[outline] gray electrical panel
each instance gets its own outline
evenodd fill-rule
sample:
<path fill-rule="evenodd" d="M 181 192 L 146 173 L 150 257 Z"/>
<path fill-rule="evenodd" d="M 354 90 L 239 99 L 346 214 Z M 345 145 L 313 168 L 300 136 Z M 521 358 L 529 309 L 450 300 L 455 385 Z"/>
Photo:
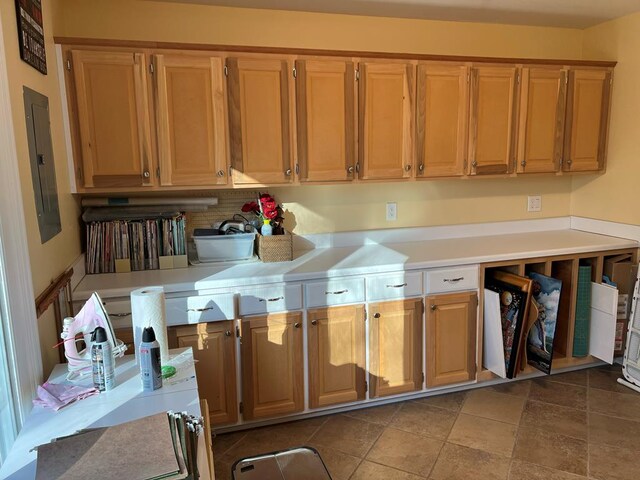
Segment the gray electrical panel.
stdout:
<path fill-rule="evenodd" d="M 51 138 L 48 102 L 47 97 L 26 87 L 23 87 L 27 132 L 32 179 L 41 242 L 44 243 L 61 232 L 61 226 L 58 199 L 54 158 Z"/>

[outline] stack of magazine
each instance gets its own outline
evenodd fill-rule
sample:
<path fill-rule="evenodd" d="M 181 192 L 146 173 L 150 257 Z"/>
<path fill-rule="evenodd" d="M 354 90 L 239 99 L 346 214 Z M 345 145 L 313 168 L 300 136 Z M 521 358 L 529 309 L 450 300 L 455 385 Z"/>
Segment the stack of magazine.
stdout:
<path fill-rule="evenodd" d="M 116 260 L 129 259 L 131 271 L 159 269 L 159 256 L 167 256 L 186 255 L 186 239 L 185 234 L 186 220 L 184 215 L 178 215 L 173 217 L 144 220 L 120 220 L 93 222 L 87 224 L 86 272 L 91 274 L 96 273 L 112 273 L 116 271 Z"/>
<path fill-rule="evenodd" d="M 203 418 L 181 413 L 165 412 L 109 427 L 81 430 L 72 435 L 55 439 L 51 443 L 37 446 L 37 462 L 36 479 L 41 480 L 51 480 L 55 479 L 80 480 L 91 479 L 96 480 L 120 478 L 125 479 L 158 480 L 211 479 L 212 473 L 210 447 L 206 437 L 208 433 Z"/>

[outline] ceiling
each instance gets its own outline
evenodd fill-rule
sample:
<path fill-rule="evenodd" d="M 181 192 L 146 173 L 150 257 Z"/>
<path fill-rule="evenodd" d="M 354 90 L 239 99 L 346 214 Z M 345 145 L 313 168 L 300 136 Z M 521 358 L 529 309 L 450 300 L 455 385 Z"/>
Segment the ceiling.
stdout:
<path fill-rule="evenodd" d="M 476 22 L 584 28 L 632 13 L 640 11 L 640 0 L 160 0 L 171 2 L 217 5 L 239 7 L 364 15 Z"/>

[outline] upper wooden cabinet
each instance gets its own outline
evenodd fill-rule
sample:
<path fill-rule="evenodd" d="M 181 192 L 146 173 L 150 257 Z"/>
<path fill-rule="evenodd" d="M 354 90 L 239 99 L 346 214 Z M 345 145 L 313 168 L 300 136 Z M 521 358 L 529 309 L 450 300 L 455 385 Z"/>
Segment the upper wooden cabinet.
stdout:
<path fill-rule="evenodd" d="M 157 81 L 157 99 L 156 104 L 160 174 L 160 185 L 215 185 L 226 184 L 228 179 L 224 98 L 223 65 L 223 58 L 183 54 L 167 55 L 162 54 L 154 56 Z"/>
<path fill-rule="evenodd" d="M 236 380 L 236 346 L 233 321 L 223 321 L 193 325 L 174 327 L 171 337 L 175 336 L 175 344 L 170 347 L 192 347 L 198 381 L 198 390 L 201 398 L 206 399 L 208 404 L 211 423 L 217 425 L 235 423 L 238 418 L 238 410 Z"/>
<path fill-rule="evenodd" d="M 155 179 L 152 135 L 151 130 L 146 55 L 142 53 L 105 51 L 71 50 L 74 91 L 72 95 L 76 99 L 77 115 L 75 122 L 79 136 L 79 148 L 81 152 L 81 162 L 75 162 L 82 165 L 82 186 L 89 188 L 138 187 L 153 185 Z"/>
<path fill-rule="evenodd" d="M 309 310 L 307 314 L 308 323 L 307 327 L 309 366 L 309 403 L 311 408 L 315 408 L 364 399 L 366 390 L 365 383 L 365 309 L 363 305 L 354 305 Z"/>
<path fill-rule="evenodd" d="M 371 398 L 410 392 L 421 389 L 423 376 L 422 363 L 422 322 L 423 304 L 421 299 L 413 299 L 370 304 L 371 321 L 369 335 L 369 349 L 370 393 Z"/>
<path fill-rule="evenodd" d="M 279 184 L 291 182 L 293 178 L 291 142 L 289 77 L 291 70 L 287 59 L 257 58 L 228 58 L 228 99 L 231 164 L 234 170 L 234 184 Z"/>
<path fill-rule="evenodd" d="M 517 155 L 517 173 L 550 173 L 558 171 L 562 157 L 566 99 L 566 87 L 567 71 L 559 68 L 531 68 L 527 67 L 522 69 L 519 124 Z"/>
<path fill-rule="evenodd" d="M 297 129 L 298 159 L 300 170 L 300 180 L 304 182 L 325 181 L 349 181 L 354 177 L 356 147 L 355 138 L 356 109 L 355 94 L 355 70 L 353 62 L 333 60 L 299 60 L 295 62 L 296 68 Z"/>
<path fill-rule="evenodd" d="M 516 66 L 474 66 L 471 71 L 472 80 L 471 91 L 471 111 L 469 125 L 469 174 L 473 175 L 490 174 L 503 174 L 512 172 L 513 158 L 517 88 L 516 81 L 518 73 Z"/>
<path fill-rule="evenodd" d="M 417 149 L 417 177 L 446 177 L 463 175 L 466 170 L 465 162 L 466 158 L 469 94 L 469 68 L 463 65 L 419 64 L 417 71 L 417 118 L 416 127 Z"/>
<path fill-rule="evenodd" d="M 244 418 L 248 420 L 303 411 L 304 405 L 303 362 L 302 312 L 275 314 L 243 318 L 242 323 L 242 373 Z"/>
<path fill-rule="evenodd" d="M 608 128 L 608 123 L 611 89 L 611 71 L 599 69 L 587 70 L 574 69 L 569 71 L 569 80 L 565 137 L 563 170 L 571 172 L 586 171 L 595 171 L 603 169 L 605 163 Z"/>
<path fill-rule="evenodd" d="M 415 66 L 407 63 L 392 63 L 360 62 L 359 67 L 359 144 L 360 179 L 399 179 L 411 177 L 414 153 L 413 143 L 415 96 Z"/>
<path fill-rule="evenodd" d="M 427 297 L 426 302 L 427 307 L 426 328 L 426 387 L 433 387 L 473 380 L 476 374 L 476 346 L 477 292 L 465 292 L 463 293 L 444 294 Z"/>

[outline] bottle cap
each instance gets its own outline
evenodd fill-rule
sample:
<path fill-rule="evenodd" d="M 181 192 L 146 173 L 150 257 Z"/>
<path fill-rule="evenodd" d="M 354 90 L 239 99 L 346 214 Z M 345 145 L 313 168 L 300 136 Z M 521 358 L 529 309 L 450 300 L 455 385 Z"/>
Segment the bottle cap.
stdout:
<path fill-rule="evenodd" d="M 143 329 L 142 340 L 143 342 L 148 343 L 154 342 L 156 339 L 155 333 L 153 329 L 153 327 L 149 326 L 150 327 L 146 327 Z"/>
<path fill-rule="evenodd" d="M 107 342 L 108 338 L 107 337 L 106 331 L 103 327 L 97 326 L 99 327 L 96 327 L 92 334 L 92 339 L 91 337 L 92 342 L 97 343 L 102 343 Z"/>

